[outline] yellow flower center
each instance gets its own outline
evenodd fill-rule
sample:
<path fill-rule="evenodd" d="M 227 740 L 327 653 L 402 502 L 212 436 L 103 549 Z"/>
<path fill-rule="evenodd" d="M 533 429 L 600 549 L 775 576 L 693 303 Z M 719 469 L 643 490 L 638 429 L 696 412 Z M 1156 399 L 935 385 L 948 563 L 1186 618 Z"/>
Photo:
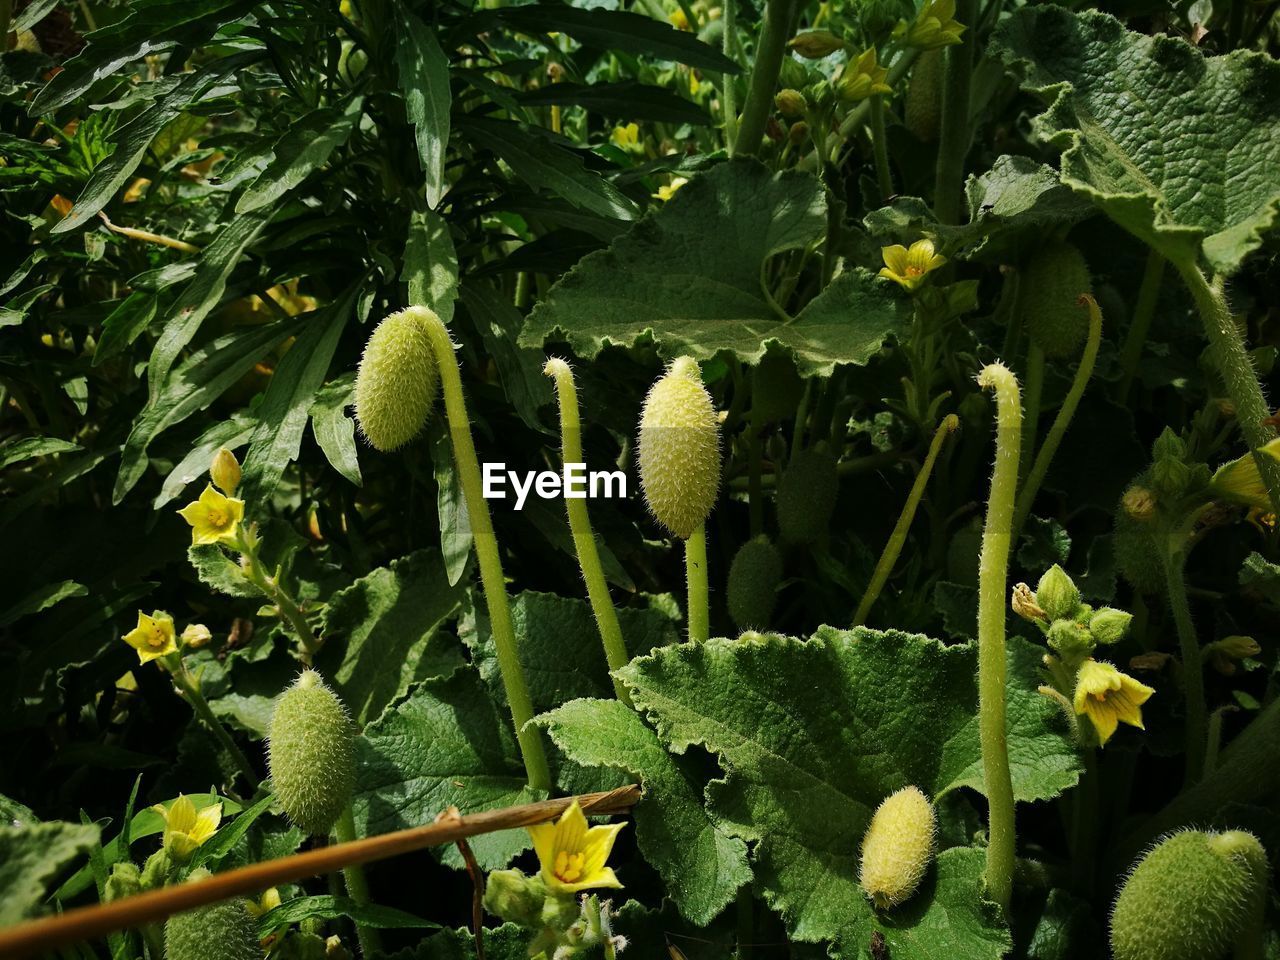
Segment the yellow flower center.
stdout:
<path fill-rule="evenodd" d="M 208 519 L 211 526 L 219 529 L 227 526 L 229 522 L 229 516 L 223 509 L 216 507 L 210 507 L 208 513 Z"/>
<path fill-rule="evenodd" d="M 568 883 L 576 882 L 582 875 L 585 858 L 583 853 L 570 854 L 568 851 L 562 850 L 557 853 L 553 871 L 555 875 L 561 882 Z"/>
<path fill-rule="evenodd" d="M 165 633 L 159 626 L 152 625 L 147 628 L 146 635 L 148 646 L 155 649 L 161 649 L 167 645 L 167 637 Z"/>
<path fill-rule="evenodd" d="M 919 277 L 924 275 L 926 271 L 920 265 L 910 264 L 906 268 L 906 276 L 911 277 Z"/>

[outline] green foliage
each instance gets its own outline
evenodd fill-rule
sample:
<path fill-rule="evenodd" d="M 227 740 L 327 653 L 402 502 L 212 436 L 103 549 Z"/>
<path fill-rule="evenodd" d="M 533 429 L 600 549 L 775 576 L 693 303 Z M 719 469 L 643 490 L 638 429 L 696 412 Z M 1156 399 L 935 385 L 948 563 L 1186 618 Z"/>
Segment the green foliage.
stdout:
<path fill-rule="evenodd" d="M 50 884 L 64 867 L 87 851 L 98 841 L 97 826 L 66 823 L 10 822 L 0 828 L 0 924 L 11 924 L 36 914 L 44 902 Z"/>

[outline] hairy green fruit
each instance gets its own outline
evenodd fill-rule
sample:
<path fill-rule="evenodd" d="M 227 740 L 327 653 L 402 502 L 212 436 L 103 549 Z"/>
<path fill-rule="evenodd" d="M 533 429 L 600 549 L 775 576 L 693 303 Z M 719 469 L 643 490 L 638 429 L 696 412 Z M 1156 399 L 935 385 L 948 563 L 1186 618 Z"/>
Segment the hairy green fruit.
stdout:
<path fill-rule="evenodd" d="M 906 127 L 919 139 L 926 142 L 932 142 L 938 138 L 940 132 L 944 50 L 937 49 L 922 52 L 913 70 L 904 103 L 904 118 Z"/>
<path fill-rule="evenodd" d="M 914 894 L 932 861 L 935 849 L 936 815 L 933 806 L 925 795 L 915 786 L 908 786 L 887 797 L 875 811 L 862 843 L 859 881 L 864 891 L 878 909 L 887 909 L 904 902 Z"/>
<path fill-rule="evenodd" d="M 655 382 L 645 400 L 640 421 L 638 458 L 641 484 L 649 508 L 659 522 L 681 539 L 688 539 L 710 514 L 717 496 L 720 478 L 719 421 L 711 398 L 702 383 L 697 363 L 691 357 L 681 357 L 673 362 L 664 376 Z"/>
<path fill-rule="evenodd" d="M 315 671 L 308 670 L 277 700 L 272 716 L 269 734 L 269 767 L 276 796 L 292 822 L 312 835 L 326 835 L 349 801 L 353 790 L 355 773 L 353 724 L 343 704 Z"/>
<path fill-rule="evenodd" d="M 1073 246 L 1064 242 L 1045 245 L 1033 258 L 1021 278 L 1027 328 L 1032 339 L 1048 357 L 1060 358 L 1073 356 L 1079 352 L 1088 332 L 1088 311 L 1079 301 L 1080 295 L 1092 293 L 1091 277 L 1083 255 Z"/>
<path fill-rule="evenodd" d="M 1159 592 L 1164 588 L 1165 578 L 1161 549 L 1152 533 L 1150 525 L 1135 521 L 1122 509 L 1117 513 L 1112 539 L 1113 549 L 1118 570 L 1127 582 L 1139 592 L 1150 594 Z"/>
<path fill-rule="evenodd" d="M 812 449 L 801 452 L 785 472 L 779 485 L 777 497 L 777 518 L 783 538 L 791 543 L 806 544 L 817 542 L 825 535 L 834 511 L 839 490 L 839 477 L 835 458 L 822 451 Z"/>
<path fill-rule="evenodd" d="M 764 628 L 768 626 L 775 605 L 776 593 L 783 572 L 781 555 L 767 537 L 761 536 L 744 543 L 735 556 L 730 569 L 727 588 L 727 599 L 730 615 L 740 629 Z"/>
<path fill-rule="evenodd" d="M 356 417 L 362 433 L 374 448 L 385 452 L 397 449 L 408 443 L 419 433 L 426 422 L 439 392 L 439 372 L 425 325 L 426 321 L 434 315 L 426 307 L 412 307 L 384 318 L 370 337 L 359 366 L 355 386 Z"/>
<path fill-rule="evenodd" d="M 769 353 L 762 358 L 754 374 L 751 400 L 753 417 L 763 422 L 774 422 L 794 417 L 803 393 L 804 383 L 791 359 L 778 353 Z"/>
<path fill-rule="evenodd" d="M 262 960 L 262 951 L 257 932 L 257 926 L 243 899 L 231 899 L 170 916 L 165 925 L 165 953 L 168 960 Z M 197 882 L 208 877 L 208 871 L 196 870 L 188 882 Z"/>
<path fill-rule="evenodd" d="M 1152 848 L 1136 865 L 1117 898 L 1111 920 L 1111 938 L 1114 960 L 1216 960 L 1224 955 L 1249 918 L 1266 883 L 1268 857 L 1255 836 L 1240 830 L 1217 834 L 1189 830 L 1171 835 Z"/>

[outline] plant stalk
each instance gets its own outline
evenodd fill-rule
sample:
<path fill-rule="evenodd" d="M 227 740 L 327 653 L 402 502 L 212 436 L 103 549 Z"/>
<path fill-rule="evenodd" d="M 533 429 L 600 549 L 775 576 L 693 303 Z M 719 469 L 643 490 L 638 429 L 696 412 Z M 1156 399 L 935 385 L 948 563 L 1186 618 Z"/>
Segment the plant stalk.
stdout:
<path fill-rule="evenodd" d="M 566 492 L 565 501 L 569 524 L 581 570 L 587 586 L 588 595 L 601 637 L 611 674 L 630 662 L 616 611 L 612 602 L 600 559 L 585 500 L 581 498 L 570 498 Z M 584 463 L 579 405 L 572 371 L 564 360 L 552 358 L 544 367 L 544 374 L 553 378 L 557 388 L 561 423 L 562 455 L 563 463 Z M 615 675 L 612 680 L 616 695 L 620 701 L 631 707 L 629 692 Z"/>
<path fill-rule="evenodd" d="M 871 133 L 874 161 L 881 203 L 886 202 L 894 193 L 893 183 L 887 147 L 884 113 L 884 97 L 880 94 L 874 94 L 870 99 L 870 113 Z"/>
<path fill-rule="evenodd" d="M 1007 915 L 1011 897 L 1016 844 L 1014 800 L 1009 766 L 1006 715 L 1006 615 L 1008 562 L 1012 538 L 1011 531 L 1017 486 L 1021 433 L 1021 403 L 1016 376 L 1000 363 L 985 366 L 978 378 L 979 386 L 994 389 L 997 407 L 996 455 L 981 551 L 979 573 L 978 642 L 979 731 L 986 793 L 989 804 L 989 840 L 984 878 L 988 894 Z"/>
<path fill-rule="evenodd" d="M 245 570 L 246 577 L 276 606 L 278 612 L 290 625 L 299 640 L 301 647 L 301 659 L 309 666 L 314 655 L 321 645 L 311 628 L 301 607 L 276 576 L 266 574 L 258 553 L 256 534 L 251 531 L 241 531 L 234 545 L 249 560 Z"/>
<path fill-rule="evenodd" d="M 258 782 L 258 774 L 220 721 L 213 712 L 197 686 L 189 676 L 184 666 L 179 662 L 171 674 L 179 691 L 197 716 L 210 731 L 220 746 L 228 753 L 236 767 L 251 788 L 256 787 Z"/>
<path fill-rule="evenodd" d="M 735 142 L 738 127 L 737 106 L 736 77 L 726 72 L 721 75 L 721 93 L 724 143 L 726 148 L 732 150 Z M 736 0 L 726 0 L 723 6 L 722 21 L 723 32 L 722 41 L 722 54 L 736 63 Z"/>
<path fill-rule="evenodd" d="M 935 182 L 934 212 L 943 224 L 959 224 L 964 184 L 964 165 L 971 141 L 970 113 L 971 85 L 975 44 L 977 37 L 977 0 L 957 0 L 955 17 L 957 21 L 967 27 L 960 44 L 948 47 L 944 71 L 942 114 Z"/>
<path fill-rule="evenodd" d="M 1164 562 L 1168 600 L 1178 636 L 1182 661 L 1185 692 L 1185 757 L 1184 784 L 1188 787 L 1199 781 L 1203 773 L 1207 740 L 1207 725 L 1201 649 L 1192 619 L 1185 583 L 1185 546 L 1169 544 L 1165 551 Z"/>
<path fill-rule="evenodd" d="M 1148 252 L 1143 276 L 1127 334 L 1121 353 L 1120 362 L 1123 373 L 1117 395 L 1122 405 L 1126 403 L 1147 341 L 1165 271 L 1165 258 L 1153 249 Z"/>
<path fill-rule="evenodd" d="M 685 551 L 687 586 L 687 604 L 688 640 L 696 642 L 705 642 L 709 637 L 709 597 L 705 521 L 694 530 L 686 542 Z"/>
<path fill-rule="evenodd" d="M 756 53 L 756 59 L 750 79 L 747 96 L 731 152 L 731 156 L 754 156 L 760 149 L 774 97 L 774 90 L 784 54 L 791 20 L 792 0 L 766 0 L 763 25 Z"/>
<path fill-rule="evenodd" d="M 371 901 L 367 879 L 362 864 L 354 863 L 343 866 L 342 873 L 348 896 L 359 906 L 368 906 Z M 370 958 L 381 951 L 381 941 L 377 930 L 356 922 L 355 927 L 363 958 Z M 349 802 L 334 826 L 335 839 L 340 843 L 350 843 L 357 840 L 352 809 Z"/>
<path fill-rule="evenodd" d="M 500 670 L 529 784 L 535 790 L 550 791 L 552 782 L 540 731 L 528 723 L 533 718 L 533 708 L 519 655 L 499 551 L 487 502 L 484 498 L 480 468 L 470 428 L 458 363 L 447 328 L 433 311 L 423 309 L 421 313 L 439 369 L 455 463 L 466 503 Z"/>

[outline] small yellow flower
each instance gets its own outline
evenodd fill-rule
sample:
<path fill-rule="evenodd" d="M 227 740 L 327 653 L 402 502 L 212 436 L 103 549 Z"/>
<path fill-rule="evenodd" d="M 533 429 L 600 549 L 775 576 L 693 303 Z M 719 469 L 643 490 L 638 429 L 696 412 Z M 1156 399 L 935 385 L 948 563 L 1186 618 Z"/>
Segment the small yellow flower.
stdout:
<path fill-rule="evenodd" d="M 688 182 L 686 178 L 680 177 L 674 177 L 670 183 L 659 187 L 658 192 L 652 195 L 663 202 L 669 201 L 675 194 L 680 189 Z"/>
<path fill-rule="evenodd" d="M 163 848 L 176 862 L 183 863 L 189 860 L 196 850 L 216 832 L 221 819 L 222 803 L 213 804 L 197 812 L 193 802 L 182 793 L 167 809 L 163 804 L 154 805 L 151 809 L 164 819 Z"/>
<path fill-rule="evenodd" d="M 137 626 L 123 637 L 124 641 L 138 652 L 140 663 L 144 664 L 175 652 L 177 648 L 174 622 L 171 616 L 161 611 L 155 611 L 149 616 L 139 611 Z"/>
<path fill-rule="evenodd" d="M 837 85 L 838 92 L 843 101 L 854 102 L 864 100 L 876 94 L 891 94 L 893 89 L 885 82 L 888 73 L 887 69 L 878 65 L 876 48 L 870 47 L 845 68 Z"/>
<path fill-rule="evenodd" d="M 555 824 L 540 824 L 527 828 L 540 863 L 542 880 L 552 892 L 572 893 L 591 888 L 622 888 L 613 870 L 606 863 L 618 833 L 626 824 L 590 827 L 576 800 Z"/>
<path fill-rule="evenodd" d="M 635 152 L 641 148 L 638 124 L 633 122 L 623 126 L 615 127 L 611 136 L 611 142 L 616 146 L 624 150 Z"/>
<path fill-rule="evenodd" d="M 686 31 L 690 30 L 690 23 L 683 9 L 678 9 L 670 14 L 668 18 L 670 23 L 677 29 Z"/>
<path fill-rule="evenodd" d="M 1115 732 L 1120 721 L 1144 730 L 1140 707 L 1154 694 L 1155 690 L 1121 672 L 1109 663 L 1088 659 L 1083 662 L 1077 675 L 1074 702 L 1075 713 L 1089 718 L 1097 732 L 1101 743 L 1105 744 Z"/>
<path fill-rule="evenodd" d="M 879 276 L 892 280 L 908 291 L 913 291 L 920 286 L 927 274 L 945 264 L 946 258 L 936 253 L 933 242 L 928 239 L 922 239 L 913 243 L 909 249 L 897 244 L 882 248 L 882 255 L 885 266 L 879 272 Z"/>
<path fill-rule="evenodd" d="M 203 545 L 219 543 L 230 543 L 234 541 L 244 514 L 244 501 L 225 496 L 209 484 L 199 498 L 178 512 L 192 526 L 192 545 Z"/>
<path fill-rule="evenodd" d="M 954 0 L 929 0 L 921 9 L 912 23 L 900 21 L 893 33 L 894 37 L 909 46 L 922 50 L 934 50 L 961 43 L 961 37 L 966 27 L 954 19 L 956 6 Z"/>
<path fill-rule="evenodd" d="M 251 916 L 257 919 L 279 906 L 282 900 L 277 888 L 271 887 L 263 893 L 258 901 L 247 900 L 246 907 Z"/>
<path fill-rule="evenodd" d="M 1265 485 L 1262 480 L 1254 454 L 1248 453 L 1241 457 L 1222 465 L 1215 472 L 1209 485 L 1216 497 L 1264 511 L 1270 511 L 1270 499 Z M 1280 462 L 1280 438 L 1276 438 L 1257 450 L 1258 454 Z"/>

